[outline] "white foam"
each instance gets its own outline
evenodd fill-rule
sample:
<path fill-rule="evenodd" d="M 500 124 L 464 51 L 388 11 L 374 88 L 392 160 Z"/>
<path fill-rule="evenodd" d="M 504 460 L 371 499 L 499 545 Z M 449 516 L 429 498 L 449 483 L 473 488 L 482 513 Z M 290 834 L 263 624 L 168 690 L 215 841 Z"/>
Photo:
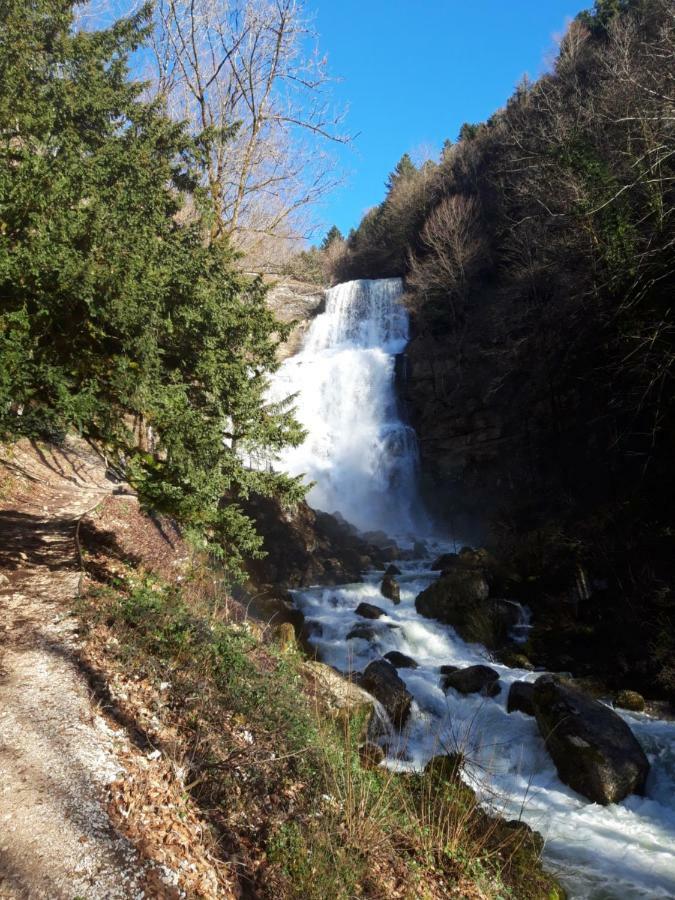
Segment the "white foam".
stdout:
<path fill-rule="evenodd" d="M 521 817 L 544 835 L 546 863 L 560 874 L 572 897 L 587 900 L 675 899 L 675 725 L 640 714 L 622 713 L 646 751 L 652 766 L 645 797 L 631 796 L 621 803 L 606 808 L 589 802 L 561 783 L 533 718 L 505 711 L 509 685 L 516 680 L 533 681 L 539 674 L 491 663 L 485 648 L 462 641 L 453 629 L 416 615 L 414 598 L 434 577 L 421 560 L 402 565 L 400 606 L 381 596 L 376 573 L 360 584 L 295 592 L 295 600 L 307 619 L 317 622 L 321 630 L 312 639 L 321 658 L 341 671 L 358 671 L 392 649 L 414 657 L 420 668 L 397 670 L 415 699 L 400 749 L 391 750 L 386 764 L 394 768 L 420 768 L 436 753 L 462 749 L 468 760 L 466 776 L 484 803 L 510 818 Z M 350 282 L 328 291 L 326 312 L 313 321 L 301 353 L 283 363 L 270 392 L 276 401 L 298 391 L 298 417 L 310 434 L 302 446 L 282 456 L 285 469 L 317 482 L 308 497 L 313 506 L 330 511 L 338 510 L 361 529 L 381 528 L 391 534 L 420 530 L 423 520 L 416 494 L 417 452 L 414 433 L 399 419 L 394 388 L 394 357 L 407 342 L 408 319 L 400 303 L 401 285 L 398 279 Z M 465 666 L 486 662 L 499 672 L 503 687 L 497 698 L 441 691 L 439 666 Z M 356 616 L 355 609 L 364 600 L 385 609 L 386 616 L 373 622 Z M 373 640 L 345 639 L 357 623 L 374 629 Z M 521 635 L 526 637 L 528 617 L 523 609 Z M 431 551 L 444 549 L 429 542 Z"/>

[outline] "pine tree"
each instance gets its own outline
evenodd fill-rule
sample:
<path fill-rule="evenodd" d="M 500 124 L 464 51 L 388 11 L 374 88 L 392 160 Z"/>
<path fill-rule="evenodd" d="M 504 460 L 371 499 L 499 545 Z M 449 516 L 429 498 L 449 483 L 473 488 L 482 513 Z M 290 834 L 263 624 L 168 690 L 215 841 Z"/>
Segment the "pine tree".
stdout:
<path fill-rule="evenodd" d="M 333 225 L 329 230 L 323 240 L 320 246 L 320 249 L 325 251 L 335 243 L 344 241 L 344 238 L 341 232 L 337 226 Z"/>
<path fill-rule="evenodd" d="M 303 435 L 286 405 L 271 407 L 264 403 L 268 375 L 275 367 L 275 349 L 284 330 L 266 308 L 263 284 L 236 274 L 231 250 L 225 240 L 208 241 L 212 213 L 199 185 L 199 163 L 214 137 L 206 132 L 194 138 L 164 115 L 159 105 L 141 100 L 142 85 L 129 80 L 128 57 L 145 38 L 148 9 L 97 33 L 73 33 L 72 6 L 59 0 L 5 0 L 0 9 L 0 438 L 61 433 L 73 427 L 120 459 L 144 503 L 177 516 L 221 553 L 236 573 L 245 554 L 257 554 L 260 544 L 253 525 L 237 503 L 253 492 L 295 500 L 303 494 L 299 482 L 282 474 L 245 468 L 246 453 L 271 456 L 287 442 L 297 443 Z M 195 211 L 189 216 L 180 216 L 187 194 Z"/>
<path fill-rule="evenodd" d="M 408 153 L 404 153 L 392 172 L 389 175 L 385 186 L 389 194 L 399 182 L 415 175 L 417 170 Z"/>

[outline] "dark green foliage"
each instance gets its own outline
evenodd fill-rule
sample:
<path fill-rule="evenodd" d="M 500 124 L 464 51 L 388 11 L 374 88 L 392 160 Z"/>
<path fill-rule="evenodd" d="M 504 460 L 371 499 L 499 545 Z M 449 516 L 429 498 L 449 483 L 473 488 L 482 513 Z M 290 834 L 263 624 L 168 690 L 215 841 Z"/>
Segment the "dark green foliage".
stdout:
<path fill-rule="evenodd" d="M 414 177 L 417 170 L 408 153 L 404 153 L 392 172 L 389 174 L 386 184 L 388 194 L 402 181 Z"/>
<path fill-rule="evenodd" d="M 342 234 L 337 226 L 333 225 L 329 230 L 320 245 L 320 249 L 324 251 L 330 248 L 334 243 L 343 241 L 344 239 Z"/>
<path fill-rule="evenodd" d="M 142 85 L 128 80 L 128 55 L 144 41 L 147 9 L 103 32 L 73 33 L 71 5 L 57 0 L 7 1 L 0 10 L 0 437 L 58 433 L 73 427 L 105 447 L 123 464 L 145 503 L 173 514 L 220 549 L 236 571 L 243 555 L 258 552 L 259 542 L 252 523 L 236 505 L 252 491 L 299 498 L 299 485 L 283 476 L 245 469 L 237 450 L 272 453 L 301 434 L 288 410 L 264 406 L 266 376 L 275 366 L 276 332 L 284 333 L 266 308 L 262 283 L 236 275 L 227 243 L 208 240 L 211 213 L 199 184 L 200 162 L 214 137 L 206 131 L 193 140 L 182 126 L 166 118 L 158 104 L 141 100 Z"/>
<path fill-rule="evenodd" d="M 458 141 L 469 141 L 476 137 L 480 126 L 479 124 L 465 123 L 461 127 L 458 136 Z"/>
<path fill-rule="evenodd" d="M 616 17 L 637 9 L 643 4 L 643 0 L 596 0 L 592 11 L 583 11 L 577 16 L 577 20 L 590 29 L 595 36 L 605 36 L 611 23 Z"/>

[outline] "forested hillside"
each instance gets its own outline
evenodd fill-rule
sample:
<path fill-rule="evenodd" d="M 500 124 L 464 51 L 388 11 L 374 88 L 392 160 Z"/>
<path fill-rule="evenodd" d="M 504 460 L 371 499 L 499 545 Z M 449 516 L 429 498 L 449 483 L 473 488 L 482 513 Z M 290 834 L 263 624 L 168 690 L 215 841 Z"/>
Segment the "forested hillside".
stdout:
<path fill-rule="evenodd" d="M 673 577 L 673 383 L 675 352 L 673 309 L 673 206 L 675 94 L 675 24 L 672 5 L 664 0 L 598 0 L 593 11 L 581 14 L 570 26 L 551 71 L 535 82 L 523 81 L 505 106 L 484 123 L 463 125 L 457 142 L 446 141 L 440 160 L 415 167 L 406 154 L 388 180 L 385 202 L 369 212 L 335 255 L 334 279 L 405 275 L 415 334 L 407 353 L 407 381 L 402 387 L 420 442 L 423 471 L 437 510 L 455 531 L 484 535 L 488 527 L 540 604 L 551 609 L 556 638 L 540 647 L 545 662 L 634 679 L 673 695 Z M 576 566 L 582 566 L 589 582 L 577 597 Z"/>

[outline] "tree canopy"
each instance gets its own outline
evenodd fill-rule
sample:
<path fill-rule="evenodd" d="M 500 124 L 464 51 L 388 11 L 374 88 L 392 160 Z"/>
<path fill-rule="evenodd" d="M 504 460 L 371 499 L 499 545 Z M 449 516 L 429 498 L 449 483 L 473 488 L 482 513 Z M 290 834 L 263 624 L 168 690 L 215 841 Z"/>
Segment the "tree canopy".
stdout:
<path fill-rule="evenodd" d="M 268 375 L 275 367 L 275 349 L 284 331 L 266 307 L 263 283 L 237 274 L 227 239 L 210 240 L 213 207 L 198 178 L 213 135 L 209 129 L 195 135 L 167 117 L 158 101 L 145 102 L 142 84 L 129 79 L 128 57 L 146 39 L 147 8 L 103 31 L 74 32 L 72 3 L 55 0 L 6 0 L 0 9 L 0 439 L 57 434 L 76 428 L 122 464 L 144 503 L 171 513 L 206 539 L 238 571 L 244 555 L 259 553 L 260 541 L 238 503 L 250 493 L 275 494 L 291 502 L 303 494 L 299 482 L 277 472 L 247 467 L 248 455 L 267 456 L 303 436 L 287 405 L 271 407 L 264 402 Z"/>

